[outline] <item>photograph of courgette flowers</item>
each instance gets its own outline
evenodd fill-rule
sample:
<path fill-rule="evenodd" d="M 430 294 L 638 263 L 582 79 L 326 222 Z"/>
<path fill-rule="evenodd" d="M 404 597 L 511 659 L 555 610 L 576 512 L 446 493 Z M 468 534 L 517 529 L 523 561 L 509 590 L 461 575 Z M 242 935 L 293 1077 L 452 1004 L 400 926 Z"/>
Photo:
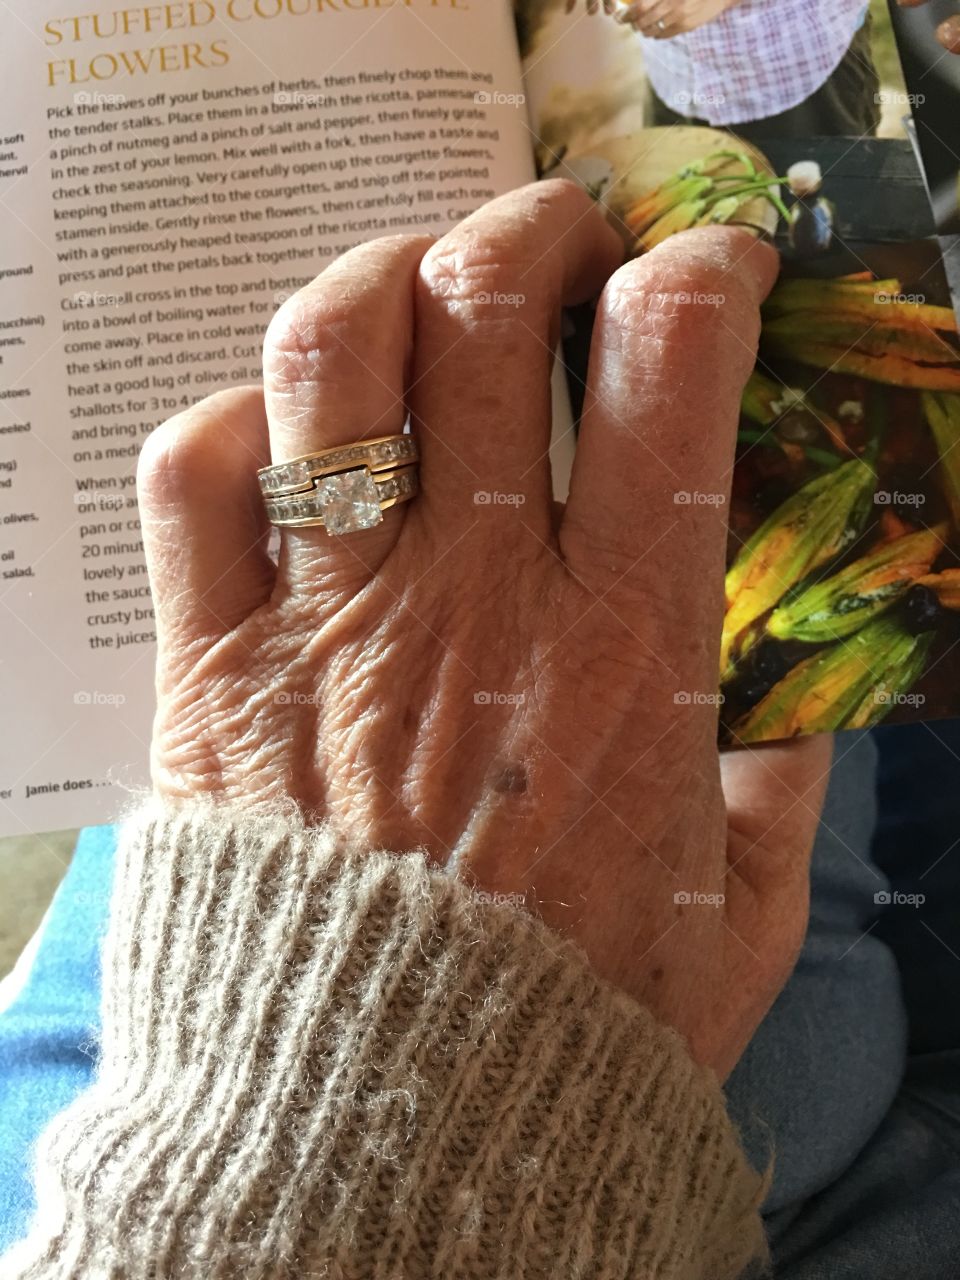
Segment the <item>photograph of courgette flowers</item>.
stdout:
<path fill-rule="evenodd" d="M 718 675 L 721 741 L 742 744 L 898 721 L 960 716 L 960 339 L 948 275 L 958 274 L 937 239 L 938 222 L 911 137 L 918 94 L 909 90 L 886 3 L 872 2 L 852 54 L 824 84 L 816 112 L 786 111 L 758 120 L 748 89 L 755 81 L 695 60 L 677 91 L 678 62 L 653 37 L 616 20 L 615 8 L 596 6 L 574 29 L 577 3 L 539 0 L 522 28 L 541 173 L 574 179 L 598 202 L 622 237 L 627 256 L 641 256 L 688 227 L 736 223 L 774 241 L 781 255 L 781 276 L 764 306 L 758 362 L 743 395 L 729 505 L 725 614 Z M 564 348 L 575 417 L 584 384 L 594 309 L 589 303 L 569 313 Z M 551 49 L 552 78 L 540 85 L 536 74 L 545 48 Z M 937 60 L 926 43 L 912 42 L 927 71 Z M 715 306 L 720 324 L 722 300 L 682 298 L 676 304 Z M 956 74 L 944 41 L 934 43 Z"/>
<path fill-rule="evenodd" d="M 633 255 L 643 254 L 687 227 L 715 222 L 739 223 L 776 239 L 784 255 L 782 275 L 763 308 L 759 360 L 744 392 L 729 512 L 728 572 L 720 667 L 721 736 L 732 744 L 960 713 L 960 343 L 957 322 L 936 238 L 858 240 L 857 228 L 876 233 L 876 217 L 847 204 L 879 162 L 873 151 L 857 160 L 857 146 L 847 146 L 846 179 L 825 181 L 818 161 L 806 158 L 778 167 L 770 155 L 794 156 L 797 143 L 773 144 L 768 155 L 708 129 L 643 130 L 644 162 L 627 171 L 623 156 L 637 153 L 638 135 L 600 143 L 590 157 L 571 157 L 563 166 L 594 181 L 594 192 Z M 591 317 L 587 307 L 575 315 L 567 351 L 574 383 Z M 894 216 L 910 222 L 919 206 L 917 185 L 908 188 Z M 886 157 L 887 178 L 903 169 L 904 152 Z M 663 177 L 664 155 L 691 157 Z M 825 143 L 798 149 L 822 155 Z"/>
<path fill-rule="evenodd" d="M 953 308 L 913 296 L 903 281 L 862 271 L 832 278 L 786 276 L 775 288 L 764 309 L 760 359 L 744 395 L 733 486 L 720 675 L 725 736 L 747 742 L 877 724 L 881 721 L 943 716 L 960 712 L 960 351 Z"/>

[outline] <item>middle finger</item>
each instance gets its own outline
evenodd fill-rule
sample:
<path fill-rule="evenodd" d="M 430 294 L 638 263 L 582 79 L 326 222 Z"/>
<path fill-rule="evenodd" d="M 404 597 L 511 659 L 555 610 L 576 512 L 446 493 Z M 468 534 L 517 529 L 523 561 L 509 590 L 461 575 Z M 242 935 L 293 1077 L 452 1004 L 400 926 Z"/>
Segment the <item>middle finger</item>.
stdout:
<path fill-rule="evenodd" d="M 581 302 L 596 294 L 622 259 L 622 243 L 583 190 L 568 182 L 553 180 L 530 185 L 491 202 L 438 241 L 425 255 L 420 267 L 416 308 L 417 338 L 410 406 L 421 443 L 422 507 L 448 537 L 450 527 L 468 529 L 484 506 L 489 517 L 523 506 L 523 520 L 547 540 L 551 517 L 549 453 L 551 398 L 550 374 L 559 333 L 561 306 Z"/>

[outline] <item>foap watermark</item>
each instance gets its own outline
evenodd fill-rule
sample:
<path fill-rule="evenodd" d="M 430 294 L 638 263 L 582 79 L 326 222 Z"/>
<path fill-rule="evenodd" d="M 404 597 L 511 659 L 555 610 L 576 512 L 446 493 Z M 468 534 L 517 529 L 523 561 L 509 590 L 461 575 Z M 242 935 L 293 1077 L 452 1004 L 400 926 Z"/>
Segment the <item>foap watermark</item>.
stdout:
<path fill-rule="evenodd" d="M 120 294 L 97 291 L 77 291 L 70 297 L 75 309 L 99 307 L 118 307 L 124 299 Z"/>
<path fill-rule="evenodd" d="M 686 906 L 708 906 L 716 908 L 724 905 L 726 896 L 722 893 L 706 893 L 699 891 L 679 890 L 674 893 L 673 900 L 675 905 Z"/>
<path fill-rule="evenodd" d="M 493 892 L 482 890 L 473 890 L 473 896 L 482 902 L 495 905 L 506 905 L 518 908 L 523 908 L 526 902 L 525 895 L 521 893 Z"/>
<path fill-rule="evenodd" d="M 115 491 L 80 490 L 73 494 L 73 502 L 83 513 L 91 511 L 115 511 L 122 510 L 125 505 L 125 497 L 122 493 Z"/>
<path fill-rule="evenodd" d="M 524 306 L 527 298 L 521 293 L 512 293 L 497 291 L 490 292 L 486 291 L 480 291 L 474 297 L 474 302 L 478 305 L 492 305 L 518 308 Z"/>
<path fill-rule="evenodd" d="M 325 106 L 328 101 L 327 95 L 318 91 L 306 91 L 300 90 L 284 91 L 274 92 L 272 100 L 275 106 Z"/>
<path fill-rule="evenodd" d="M 674 693 L 673 700 L 674 704 L 686 706 L 722 706 L 725 700 L 725 695 L 719 692 L 711 692 L 680 690 Z"/>
<path fill-rule="evenodd" d="M 320 704 L 321 700 L 319 693 L 305 693 L 298 691 L 280 691 L 274 695 L 274 704 L 284 706 L 316 706 Z"/>
<path fill-rule="evenodd" d="M 878 105 L 886 105 L 900 107 L 911 107 L 921 105 L 926 101 L 926 95 L 921 93 L 912 93 L 894 90 L 881 90 L 874 93 L 874 102 Z"/>
<path fill-rule="evenodd" d="M 526 501 L 526 495 L 522 493 L 511 493 L 499 491 L 481 491 L 474 492 L 473 498 L 474 504 L 480 506 L 510 506 L 519 507 L 524 505 Z"/>
<path fill-rule="evenodd" d="M 522 93 L 509 93 L 493 90 L 480 90 L 475 93 L 473 98 L 474 104 L 487 106 L 491 105 L 522 106 L 526 104 L 526 96 Z"/>
<path fill-rule="evenodd" d="M 679 109 L 694 107 L 702 107 L 721 106 L 727 101 L 723 93 L 710 93 L 679 91 L 673 95 L 673 103 Z"/>
<path fill-rule="evenodd" d="M 874 505 L 909 506 L 921 507 L 926 503 L 926 495 L 921 492 L 909 492 L 879 490 L 874 493 Z"/>
<path fill-rule="evenodd" d="M 720 307 L 724 304 L 726 299 L 724 294 L 697 290 L 690 291 L 682 290 L 667 295 L 676 305 L 694 305 Z"/>
<path fill-rule="evenodd" d="M 726 501 L 726 495 L 718 492 L 688 491 L 676 491 L 673 496 L 674 505 L 705 506 L 711 506 L 718 507 L 724 505 Z"/>
<path fill-rule="evenodd" d="M 509 693 L 493 690 L 479 690 L 474 693 L 473 701 L 476 705 L 489 706 L 518 706 L 523 705 L 526 696 L 522 693 Z"/>
<path fill-rule="evenodd" d="M 118 692 L 108 692 L 96 690 L 81 690 L 74 693 L 73 698 L 74 706 L 122 706 L 126 701 L 126 696 Z"/>
<path fill-rule="evenodd" d="M 525 694 L 504 694 L 498 689 L 477 689 L 473 697 L 477 707 L 523 707 L 525 699 Z"/>
<path fill-rule="evenodd" d="M 873 296 L 874 304 L 899 304 L 922 305 L 926 304 L 926 295 L 918 293 L 899 293 L 882 290 L 876 290 Z"/>
<path fill-rule="evenodd" d="M 919 693 L 907 693 L 894 690 L 888 690 L 882 687 L 875 691 L 874 700 L 876 704 L 889 707 L 902 706 L 916 709 L 922 707 L 926 701 L 926 695 Z"/>
<path fill-rule="evenodd" d="M 80 90 L 73 95 L 73 101 L 76 107 L 96 108 L 120 106 L 126 103 L 127 95 L 120 93 L 108 93 L 100 91 Z"/>
<path fill-rule="evenodd" d="M 881 906 L 900 905 L 918 907 L 924 904 L 927 897 L 921 893 L 906 893 L 896 890 L 882 890 L 874 893 L 874 904 Z"/>

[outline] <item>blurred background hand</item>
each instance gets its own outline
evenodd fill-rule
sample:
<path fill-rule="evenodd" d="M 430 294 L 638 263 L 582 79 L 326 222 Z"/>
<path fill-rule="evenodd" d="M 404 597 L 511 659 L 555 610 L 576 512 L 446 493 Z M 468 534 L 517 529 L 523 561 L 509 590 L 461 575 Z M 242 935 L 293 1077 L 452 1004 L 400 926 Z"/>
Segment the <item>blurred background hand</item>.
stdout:
<path fill-rule="evenodd" d="M 661 39 L 691 31 L 714 19 L 737 3 L 737 0 L 631 0 L 602 0 L 602 9 L 606 14 L 615 16 L 618 21 L 632 26 L 647 37 Z M 584 7 L 588 13 L 600 12 L 601 0 L 566 0 L 566 10 L 569 14 L 579 7 Z"/>

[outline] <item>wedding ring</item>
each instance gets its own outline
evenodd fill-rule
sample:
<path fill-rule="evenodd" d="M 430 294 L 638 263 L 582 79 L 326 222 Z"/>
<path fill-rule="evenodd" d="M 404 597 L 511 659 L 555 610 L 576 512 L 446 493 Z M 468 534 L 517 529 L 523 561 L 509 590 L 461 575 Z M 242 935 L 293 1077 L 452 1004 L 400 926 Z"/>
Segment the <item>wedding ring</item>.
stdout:
<path fill-rule="evenodd" d="M 418 491 L 418 449 L 413 436 L 402 434 L 375 438 L 333 447 L 261 469 L 258 476 L 267 516 L 271 523 L 283 527 L 323 526 L 330 535 L 340 535 L 370 528 L 381 522 L 384 510 L 415 497 Z"/>
<path fill-rule="evenodd" d="M 259 486 L 265 498 L 285 494 L 309 491 L 318 477 L 359 467 L 366 467 L 373 472 L 417 462 L 419 455 L 415 440 L 411 435 L 401 434 L 374 438 L 334 447 L 298 457 L 287 462 L 269 466 L 258 471 Z"/>
<path fill-rule="evenodd" d="M 409 465 L 400 468 L 375 471 L 366 466 L 318 476 L 310 489 L 280 494 L 265 498 L 266 515 L 272 524 L 282 527 L 323 526 L 330 535 L 341 535 L 373 527 L 382 521 L 382 512 L 417 495 L 419 486 L 417 465 Z"/>

